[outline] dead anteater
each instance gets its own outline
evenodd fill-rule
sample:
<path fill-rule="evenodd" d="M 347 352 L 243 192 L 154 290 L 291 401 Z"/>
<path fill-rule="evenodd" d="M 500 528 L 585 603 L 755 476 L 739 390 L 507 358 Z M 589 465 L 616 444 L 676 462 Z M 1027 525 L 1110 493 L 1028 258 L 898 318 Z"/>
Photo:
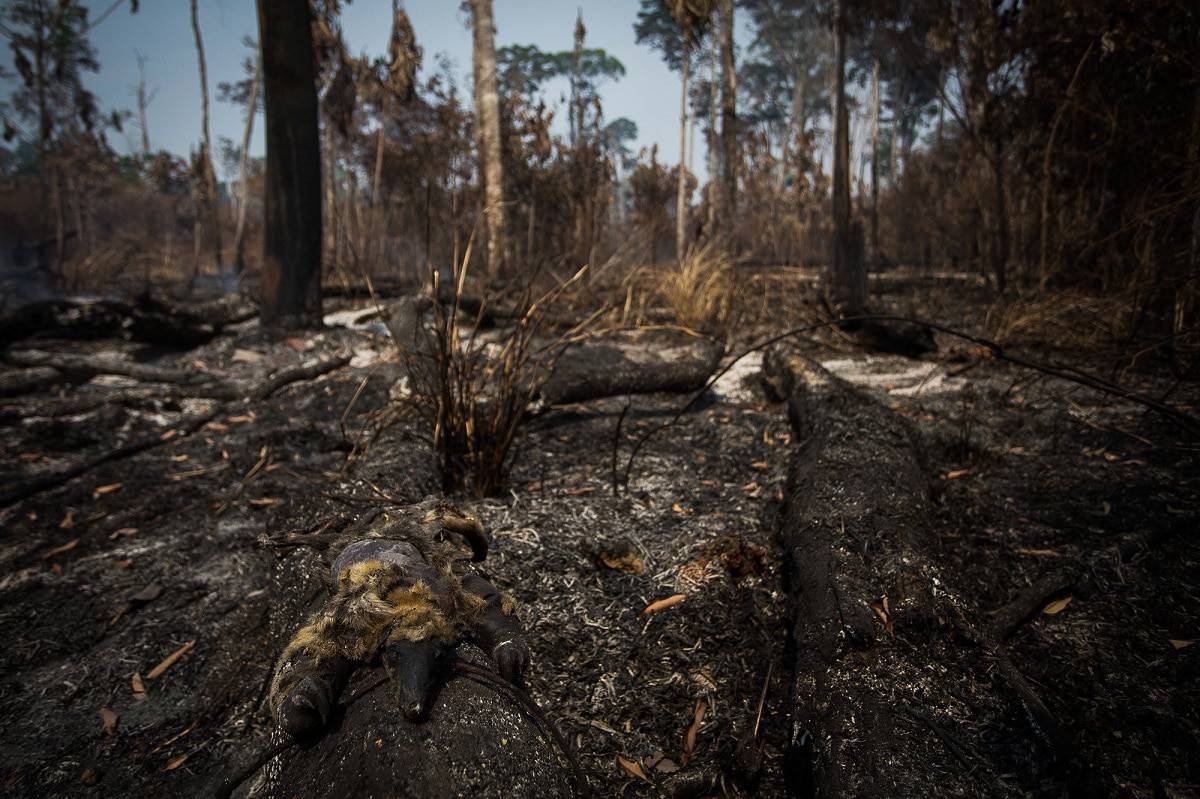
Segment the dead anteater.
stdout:
<path fill-rule="evenodd" d="M 279 725 L 294 737 L 308 737 L 326 728 L 353 668 L 381 658 L 402 713 L 412 721 L 425 719 L 440 663 L 462 637 L 469 637 L 491 655 L 502 677 L 520 686 L 529 657 L 527 640 L 515 615 L 515 602 L 474 571 L 460 566 L 461 542 L 469 545 L 475 562 L 484 560 L 489 544 L 480 520 L 445 500 L 430 498 L 415 505 L 376 510 L 360 517 L 342 517 L 326 522 L 310 533 L 285 533 L 267 540 L 273 546 L 312 546 L 324 551 L 331 564 L 332 596 L 293 637 L 278 661 L 270 693 L 271 708 Z"/>

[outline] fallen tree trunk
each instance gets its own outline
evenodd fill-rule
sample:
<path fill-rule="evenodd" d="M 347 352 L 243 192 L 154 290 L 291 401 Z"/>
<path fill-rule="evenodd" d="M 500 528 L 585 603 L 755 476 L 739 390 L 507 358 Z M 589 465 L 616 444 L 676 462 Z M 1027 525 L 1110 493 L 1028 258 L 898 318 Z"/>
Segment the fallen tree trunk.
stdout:
<path fill-rule="evenodd" d="M 24 368 L 0 371 L 0 397 L 7 397 L 34 392 L 40 389 L 63 381 L 64 377 L 59 370 L 46 366 L 39 366 L 32 368 Z"/>
<path fill-rule="evenodd" d="M 792 634 L 794 645 L 792 781 L 798 793 L 825 797 L 882 796 L 1020 795 L 1055 789 L 1094 790 L 1094 783 L 1072 781 L 1087 772 L 1074 763 L 1072 741 L 1010 660 L 973 621 L 977 613 L 938 574 L 929 537 L 931 510 L 915 432 L 906 421 L 806 359 L 793 347 L 783 344 L 768 352 L 763 367 L 778 393 L 787 399 L 790 419 L 800 441 L 788 477 L 780 528 L 793 604 Z"/>
<path fill-rule="evenodd" d="M 537 391 L 534 405 L 538 408 L 615 396 L 662 392 L 687 393 L 699 390 L 716 368 L 723 353 L 723 347 L 708 339 L 684 336 L 680 334 L 666 335 L 657 332 L 637 334 L 601 340 L 589 340 L 569 347 L 556 360 L 553 371 Z"/>
<path fill-rule="evenodd" d="M 281 753 L 240 789 L 266 799 L 302 796 L 315 798 L 383 796 L 417 799 L 465 796 L 493 799 L 527 796 L 563 799 L 579 796 L 569 766 L 550 732 L 513 700 L 510 690 L 482 679 L 455 677 L 441 688 L 429 720 L 415 724 L 404 720 L 386 682 L 363 690 L 346 704 L 339 724 L 311 746 Z"/>
<path fill-rule="evenodd" d="M 0 316 L 0 348 L 37 335 L 92 339 L 117 337 L 154 345 L 189 349 L 210 341 L 225 325 L 250 318 L 257 312 L 252 305 L 239 298 L 224 299 L 190 309 L 144 294 L 132 301 L 105 299 L 58 299 L 32 303 Z"/>

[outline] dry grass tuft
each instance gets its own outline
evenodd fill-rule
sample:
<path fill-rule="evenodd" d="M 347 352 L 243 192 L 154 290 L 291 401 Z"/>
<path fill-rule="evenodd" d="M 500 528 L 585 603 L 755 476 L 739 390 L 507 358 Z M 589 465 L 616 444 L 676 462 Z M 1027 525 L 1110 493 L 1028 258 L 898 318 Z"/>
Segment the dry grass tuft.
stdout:
<path fill-rule="evenodd" d="M 737 260 L 712 242 L 690 248 L 681 260 L 663 274 L 657 286 L 657 294 L 672 312 L 678 323 L 702 332 L 725 335 L 736 320 L 741 303 L 741 294 L 736 273 Z"/>

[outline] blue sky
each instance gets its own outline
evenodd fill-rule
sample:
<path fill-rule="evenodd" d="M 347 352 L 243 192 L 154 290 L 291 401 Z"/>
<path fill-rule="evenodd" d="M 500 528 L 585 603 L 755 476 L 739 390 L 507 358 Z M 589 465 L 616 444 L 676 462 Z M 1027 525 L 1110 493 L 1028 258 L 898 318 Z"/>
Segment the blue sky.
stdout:
<path fill-rule="evenodd" d="M 657 142 L 663 160 L 676 161 L 679 150 L 678 118 L 679 86 L 677 75 L 668 71 L 658 54 L 646 47 L 636 45 L 633 30 L 638 0 L 494 0 L 498 45 L 531 43 L 547 50 L 570 49 L 576 14 L 582 10 L 589 47 L 602 47 L 625 63 L 626 78 L 601 88 L 606 118 L 628 117 L 639 125 L 639 147 Z M 105 112 L 114 108 L 133 110 L 137 70 L 135 51 L 145 54 L 148 88 L 157 92 L 147 114 L 152 147 L 184 154 L 200 141 L 200 93 L 188 0 L 142 0 L 139 14 L 129 15 L 127 2 L 90 33 L 102 68 L 99 74 L 86 77 Z M 216 101 L 217 83 L 241 78 L 241 64 L 248 51 L 242 44 L 243 37 L 258 35 L 254 4 L 251 0 L 199 0 L 199 14 L 209 75 L 211 129 L 214 141 L 221 135 L 240 142 L 243 122 L 239 109 Z M 425 55 L 425 71 L 435 68 L 434 54 L 444 51 L 455 65 L 463 90 L 469 86 L 471 34 L 457 0 L 406 0 L 405 5 Z M 348 46 L 354 53 L 382 54 L 390 31 L 390 0 L 353 0 L 342 15 Z M 110 139 L 121 152 L 131 150 L 139 134 L 132 126 Z M 112 0 L 85 0 L 93 18 L 111 5 Z M 546 99 L 556 104 L 567 87 L 551 84 Z M 262 155 L 261 119 L 250 151 Z M 704 154 L 697 151 L 693 167 L 703 175 Z M 0 54 L 0 63 L 10 65 L 11 59 L 6 46 Z M 0 82 L 0 94 L 7 96 L 13 88 Z"/>

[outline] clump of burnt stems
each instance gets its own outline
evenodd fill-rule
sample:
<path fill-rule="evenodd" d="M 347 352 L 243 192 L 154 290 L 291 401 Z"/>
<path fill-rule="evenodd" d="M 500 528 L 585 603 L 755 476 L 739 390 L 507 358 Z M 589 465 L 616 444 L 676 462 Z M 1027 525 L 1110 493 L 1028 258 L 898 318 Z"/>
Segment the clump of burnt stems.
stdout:
<path fill-rule="evenodd" d="M 551 372 L 563 342 L 579 331 L 579 325 L 561 336 L 553 337 L 547 309 L 585 274 L 586 266 L 556 288 L 536 297 L 533 281 L 520 289 L 513 304 L 494 303 L 507 319 L 503 325 L 484 330 L 494 302 L 486 296 L 476 305 L 464 295 L 471 246 L 452 273 L 450 291 L 443 291 L 440 273 L 432 271 L 429 287 L 433 302 L 431 324 L 418 331 L 418 347 L 408 348 L 398 341 L 410 380 L 410 392 L 400 400 L 402 412 L 419 418 L 437 458 L 444 490 L 451 494 L 468 493 L 478 498 L 495 494 L 505 487 L 516 451 L 518 435 L 532 401 Z M 466 309 L 467 304 L 476 307 L 473 313 Z"/>

